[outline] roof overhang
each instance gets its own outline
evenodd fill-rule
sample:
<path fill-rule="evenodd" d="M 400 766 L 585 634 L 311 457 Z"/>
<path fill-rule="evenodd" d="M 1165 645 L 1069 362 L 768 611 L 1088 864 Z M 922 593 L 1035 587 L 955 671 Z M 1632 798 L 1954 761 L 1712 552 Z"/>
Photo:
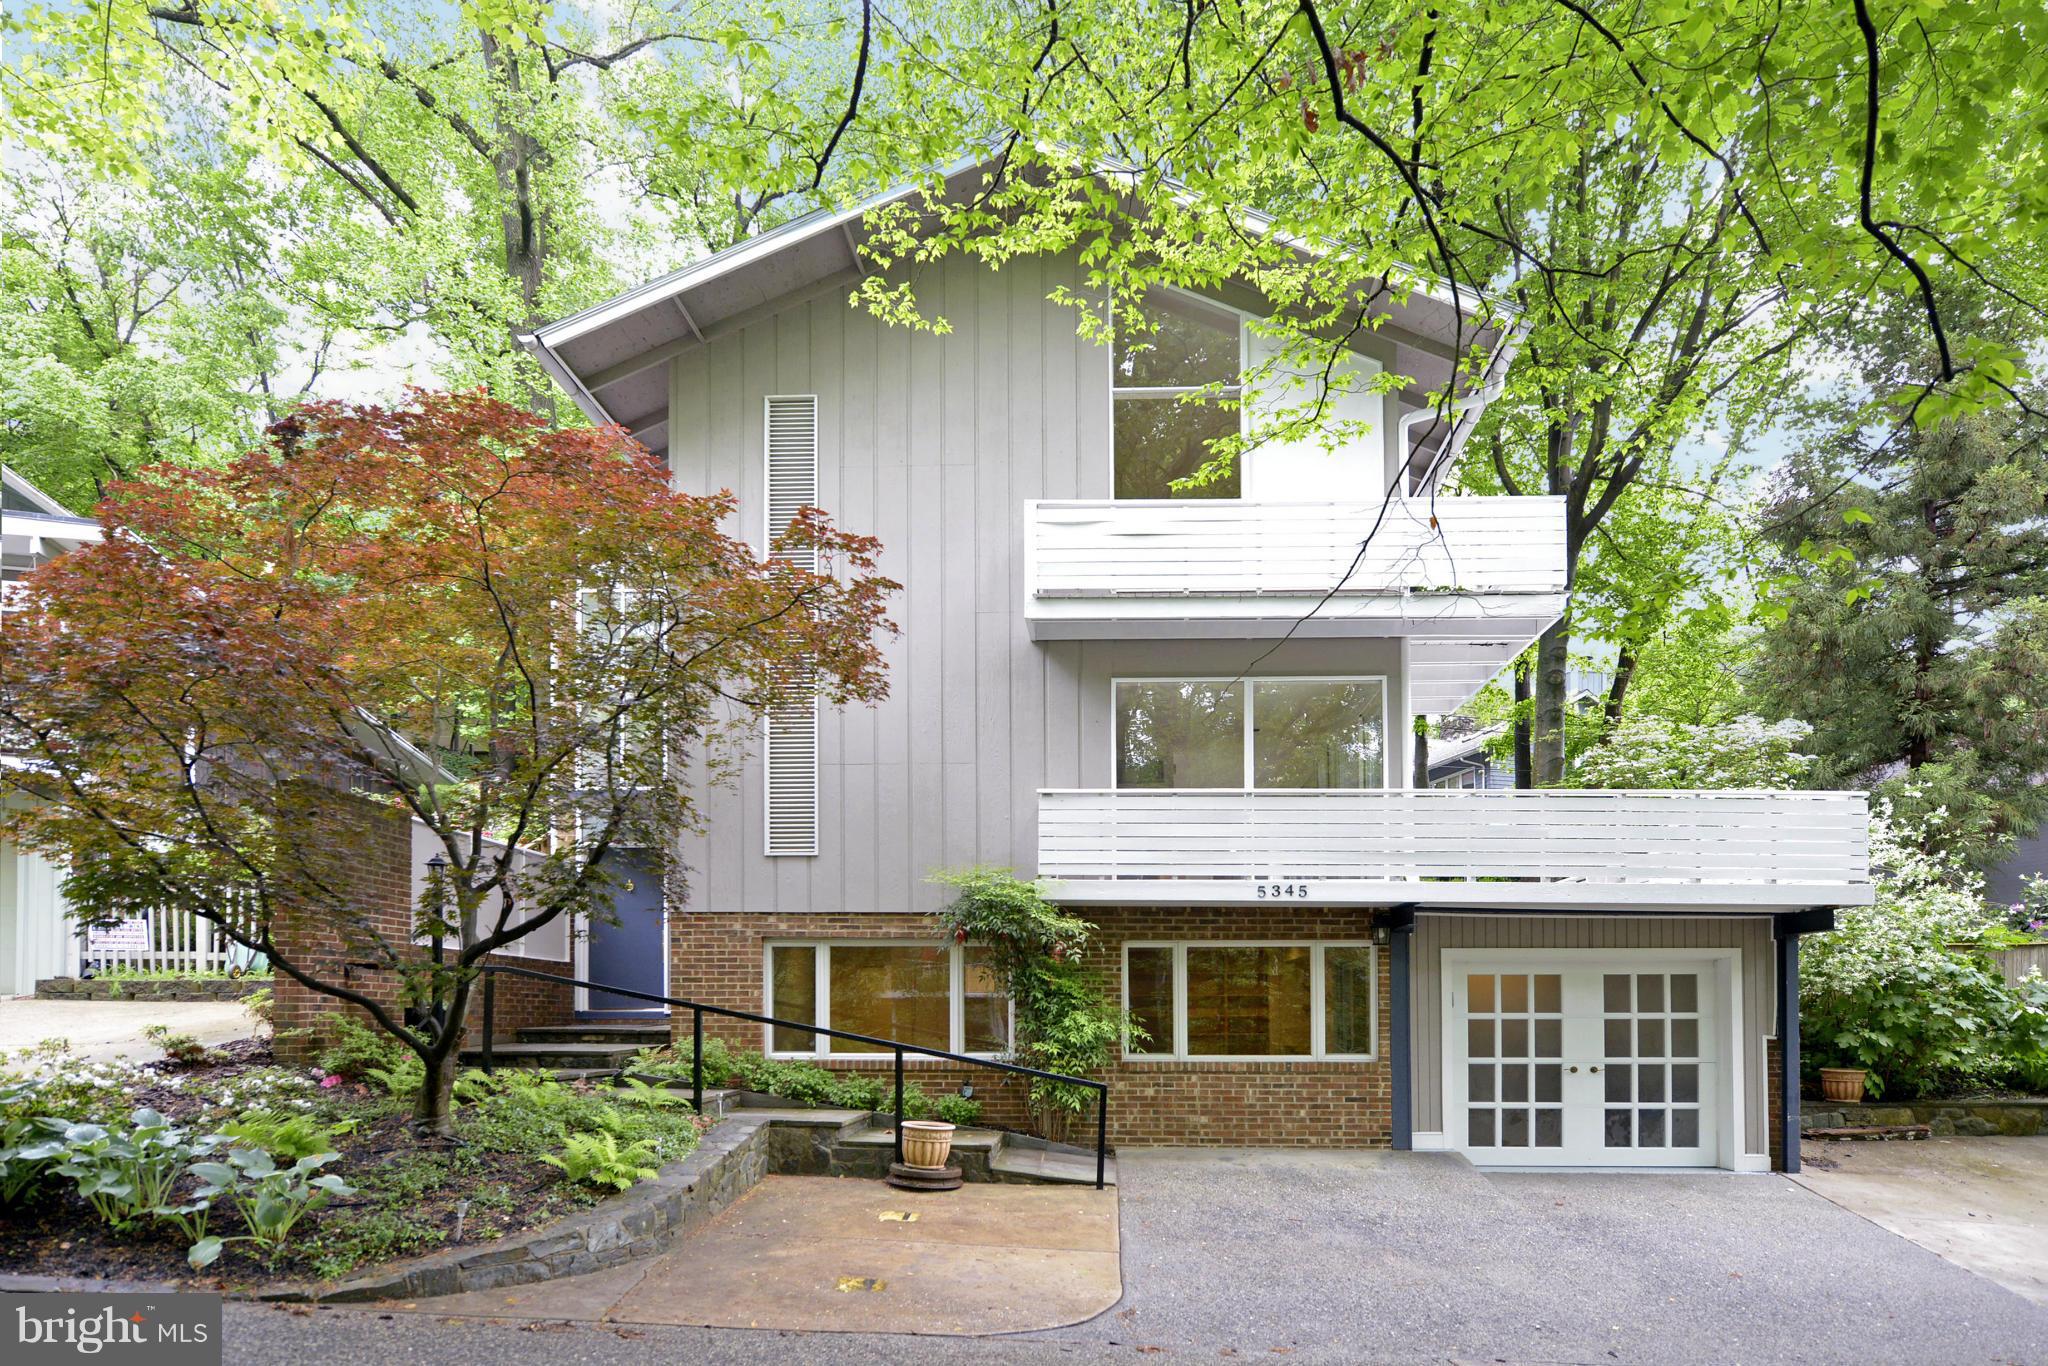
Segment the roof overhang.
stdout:
<path fill-rule="evenodd" d="M 864 250 L 868 214 L 930 188 L 957 203 L 982 191 L 988 158 L 973 155 L 844 207 L 818 210 L 566 318 L 542 325 L 520 340 L 593 422 L 617 423 L 659 455 L 668 447 L 668 362 L 786 309 L 825 295 L 847 296 L 873 266 Z M 1477 347 L 1488 355 L 1488 372 L 1477 388 L 1485 391 L 1512 353 L 1514 317 L 1504 304 L 1413 272 L 1372 307 L 1383 319 L 1368 335 L 1389 370 L 1413 381 L 1399 396 L 1411 411 L 1454 389 L 1461 348 Z M 1473 424 L 1445 419 L 1416 423 L 1411 434 L 1411 466 L 1430 463 Z M 1307 257 L 1341 251 L 1341 245 L 1288 239 L 1264 214 L 1241 210 L 1234 216 L 1246 231 L 1273 235 Z M 1125 168 L 1099 162 L 1098 174 L 1111 178 L 1136 174 Z M 1495 320 L 1483 328 L 1474 321 L 1475 312 Z"/>

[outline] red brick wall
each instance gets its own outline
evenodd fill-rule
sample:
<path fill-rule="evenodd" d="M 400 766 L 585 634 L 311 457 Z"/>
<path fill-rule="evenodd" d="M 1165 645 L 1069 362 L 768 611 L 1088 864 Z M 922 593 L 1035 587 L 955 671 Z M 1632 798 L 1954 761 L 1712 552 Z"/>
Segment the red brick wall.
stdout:
<path fill-rule="evenodd" d="M 412 911 L 410 822 L 405 814 L 360 799 L 336 796 L 331 814 L 332 880 L 352 888 L 370 928 L 393 942 L 404 942 L 410 932 Z M 350 962 L 369 962 L 376 956 L 369 941 L 347 944 L 328 917 L 283 914 L 272 931 L 283 954 L 318 980 L 347 986 L 388 1007 L 397 1001 L 397 981 L 389 971 L 351 967 Z M 368 1016 L 355 1007 L 307 988 L 280 972 L 276 975 L 274 1023 L 279 1056 L 297 1060 L 307 1059 L 323 1045 L 326 1018 L 346 1011 L 367 1022 Z"/>
<path fill-rule="evenodd" d="M 410 936 L 413 912 L 411 823 L 407 814 L 358 799 L 336 798 L 333 880 L 354 890 L 372 928 L 390 943 L 403 944 Z M 368 941 L 350 946 L 329 919 L 308 917 L 285 917 L 275 932 L 281 950 L 316 978 L 352 988 L 397 1011 L 398 977 L 388 970 L 348 966 L 378 957 Z M 274 1022 L 279 1056 L 294 1060 L 309 1060 L 325 1043 L 327 1020 L 346 1012 L 368 1023 L 367 1013 L 334 997 L 315 992 L 280 972 L 276 976 Z M 571 1018 L 571 988 L 503 975 L 498 979 L 494 1026 L 501 1038 L 524 1026 L 568 1022 Z M 566 976 L 573 975 L 571 965 L 494 954 L 487 959 Z M 472 1035 L 481 1028 L 481 992 L 472 1001 L 469 1024 Z"/>
<path fill-rule="evenodd" d="M 1386 1147 L 1391 1136 L 1391 1068 L 1386 1061 L 1391 1031 L 1386 950 L 1377 954 L 1379 1061 L 1360 1063 L 1117 1062 L 1108 1070 L 1111 1141 L 1126 1144 Z M 762 1012 L 763 953 L 766 939 L 908 938 L 934 935 L 933 920 L 919 915 L 739 915 L 686 911 L 671 918 L 671 990 L 680 997 Z M 1086 914 L 1100 929 L 1083 962 L 1113 999 L 1121 999 L 1122 946 L 1126 940 L 1167 941 L 1250 940 L 1278 942 L 1370 939 L 1373 919 L 1368 911 L 1303 908 L 1091 908 Z M 905 1071 L 928 1092 L 951 1090 L 967 1080 L 984 1103 L 986 1121 L 1008 1127 L 1028 1128 L 1024 1082 L 937 1060 L 909 1060 Z M 750 1050 L 762 1048 L 761 1027 L 707 1016 L 706 1033 Z M 822 1064 L 838 1069 L 888 1073 L 893 1061 L 835 1058 Z M 687 1043 L 691 1019 L 681 1012 L 673 1022 L 677 1040 Z M 1093 1135 L 1091 1115 L 1070 1136 L 1080 1142 Z"/>

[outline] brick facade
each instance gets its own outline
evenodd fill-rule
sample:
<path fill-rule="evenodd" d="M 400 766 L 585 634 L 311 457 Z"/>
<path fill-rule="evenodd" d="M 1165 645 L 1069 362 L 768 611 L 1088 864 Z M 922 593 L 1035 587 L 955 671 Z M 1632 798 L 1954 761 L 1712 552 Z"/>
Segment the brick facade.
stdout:
<path fill-rule="evenodd" d="M 1379 1056 L 1370 1062 L 1117 1062 L 1101 1078 L 1110 1084 L 1110 1138 L 1120 1144 L 1385 1147 L 1391 1136 L 1391 1068 L 1386 1060 L 1391 1032 L 1387 952 L 1383 946 L 1377 956 L 1376 1008 Z M 772 939 L 903 939 L 935 936 L 931 918 L 917 915 L 741 915 L 684 911 L 671 917 L 671 991 L 680 997 L 762 1012 L 765 942 Z M 1121 996 L 1122 949 L 1125 941 L 1370 941 L 1374 924 L 1371 911 L 1305 908 L 1089 908 L 1085 914 L 1099 926 L 1083 964 L 1115 999 Z M 1012 1128 L 1029 1127 L 1024 1080 L 937 1060 L 906 1061 L 906 1074 L 932 1093 L 972 1083 L 988 1122 Z M 743 1022 L 706 1017 L 706 1033 L 751 1050 L 762 1048 L 762 1029 Z M 821 1059 L 830 1068 L 887 1073 L 894 1062 L 884 1059 Z M 687 1046 L 691 1023 L 686 1012 L 672 1021 L 676 1039 Z M 1070 1136 L 1079 1142 L 1093 1136 L 1093 1117 L 1086 1117 Z"/>
<path fill-rule="evenodd" d="M 411 824 L 407 814 L 354 798 L 335 798 L 332 879 L 353 889 L 372 929 L 391 943 L 403 943 L 409 937 L 414 911 Z M 282 951 L 316 979 L 345 985 L 386 1006 L 397 1006 L 397 975 L 382 968 L 353 966 L 374 959 L 368 940 L 352 947 L 328 921 L 286 916 L 274 929 Z M 328 1020 L 346 1012 L 367 1023 L 368 1017 L 359 1008 L 308 988 L 279 971 L 275 981 L 274 1027 L 280 1059 L 307 1061 L 324 1046 Z M 508 975 L 497 980 L 494 1031 L 502 1038 L 525 1026 L 568 1022 L 571 1018 L 571 989 Z M 573 975 L 572 965 L 496 954 L 487 959 L 565 976 Z M 481 994 L 472 1000 L 469 1025 L 472 1036 L 481 1026 Z"/>

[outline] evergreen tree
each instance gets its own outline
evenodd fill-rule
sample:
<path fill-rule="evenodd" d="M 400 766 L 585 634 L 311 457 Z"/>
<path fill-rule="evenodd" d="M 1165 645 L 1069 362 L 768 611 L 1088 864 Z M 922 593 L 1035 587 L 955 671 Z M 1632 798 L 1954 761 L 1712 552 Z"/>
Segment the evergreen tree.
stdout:
<path fill-rule="evenodd" d="M 1888 790 L 1909 817 L 1944 808 L 1936 837 L 1980 863 L 2001 842 L 2036 829 L 2048 811 L 2048 600 L 2048 464 L 2038 423 L 2023 416 L 1977 415 L 1920 428 L 1907 423 L 1879 435 L 1857 425 L 1791 460 L 1764 516 L 1776 572 L 1751 683 L 1774 713 L 1811 722 L 1820 786 L 1874 785 Z"/>

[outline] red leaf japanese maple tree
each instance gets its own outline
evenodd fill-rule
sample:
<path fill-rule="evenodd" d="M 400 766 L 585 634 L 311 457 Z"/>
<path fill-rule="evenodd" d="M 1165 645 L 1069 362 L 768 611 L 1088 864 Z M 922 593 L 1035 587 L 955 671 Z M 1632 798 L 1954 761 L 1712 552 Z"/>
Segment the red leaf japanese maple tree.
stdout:
<path fill-rule="evenodd" d="M 11 599 L 0 641 L 0 742 L 27 761 L 13 776 L 38 802 L 14 818 L 16 837 L 70 862 L 70 900 L 98 919 L 164 906 L 187 907 L 309 989 L 358 1006 L 425 1064 L 415 1124 L 434 1136 L 452 1133 L 450 1095 L 479 960 L 565 916 L 610 914 L 606 854 L 626 848 L 669 849 L 698 822 L 694 792 L 727 774 L 763 715 L 814 690 L 828 703 L 873 702 L 887 691 L 881 647 L 893 583 L 876 572 L 878 541 L 838 530 L 815 508 L 800 512 L 780 541 L 773 559 L 723 530 L 737 500 L 672 491 L 664 466 L 618 429 L 566 429 L 483 393 L 413 393 L 399 407 L 315 403 L 270 430 L 267 445 L 218 470 L 158 467 L 114 490 L 100 510 L 107 537 L 29 575 Z M 365 802 L 424 821 L 447 868 L 402 935 L 371 914 L 350 874 Z M 306 923 L 341 941 L 346 961 L 398 976 L 400 1006 L 364 989 L 365 978 L 295 949 Z M 682 870 L 669 863 L 670 897 L 680 898 Z"/>

